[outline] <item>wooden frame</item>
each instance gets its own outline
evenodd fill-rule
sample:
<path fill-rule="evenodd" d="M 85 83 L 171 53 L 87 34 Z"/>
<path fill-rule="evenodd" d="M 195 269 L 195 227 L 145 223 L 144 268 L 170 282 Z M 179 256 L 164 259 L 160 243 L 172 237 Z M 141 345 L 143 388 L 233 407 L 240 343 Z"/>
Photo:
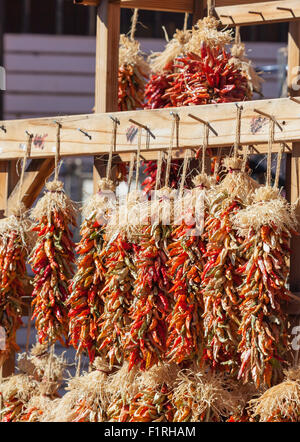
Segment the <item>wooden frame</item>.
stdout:
<path fill-rule="evenodd" d="M 61 137 L 61 156 L 77 155 L 94 155 L 94 177 L 95 183 L 103 171 L 101 165 L 96 156 L 108 153 L 110 143 L 111 125 L 108 113 L 117 112 L 117 85 L 120 12 L 121 7 L 193 13 L 193 20 L 200 18 L 207 4 L 211 4 L 211 0 L 86 0 L 73 0 L 77 4 L 97 6 L 97 37 L 95 99 L 95 114 L 59 117 L 54 118 L 62 124 Z M 31 162 L 27 169 L 21 193 L 23 202 L 30 207 L 38 195 L 47 177 L 53 169 L 56 135 L 56 124 L 53 118 L 37 119 L 1 122 L 4 129 L 0 129 L 0 217 L 10 213 L 18 194 L 18 176 L 16 172 L 16 161 L 24 155 L 25 129 L 37 136 L 47 127 L 48 136 L 43 146 L 33 145 L 31 151 Z M 287 175 L 288 179 L 287 191 L 289 200 L 295 202 L 300 197 L 300 100 L 278 99 L 243 103 L 243 111 L 241 144 L 254 144 L 261 153 L 266 152 L 266 144 L 268 140 L 268 121 L 270 115 L 279 123 L 280 129 L 276 127 L 274 151 L 276 151 L 279 142 L 284 142 L 288 153 Z M 280 21 L 291 21 L 289 35 L 289 68 L 288 87 L 291 95 L 298 95 L 293 86 L 293 68 L 300 66 L 300 6 L 296 0 L 262 2 L 255 0 L 240 0 L 236 6 L 236 0 L 215 0 L 214 4 L 216 15 L 220 17 L 223 24 L 234 25 L 258 24 Z M 230 146 L 234 143 L 235 111 L 235 104 L 197 106 L 173 109 L 180 117 L 180 147 L 175 154 L 181 157 L 185 148 L 196 148 L 201 143 L 203 127 L 187 115 L 192 114 L 210 122 L 215 132 L 210 132 L 209 147 Z M 154 136 L 148 150 L 142 149 L 142 155 L 146 158 L 155 158 L 157 150 L 168 149 L 171 125 L 170 109 L 116 113 L 121 123 L 117 136 L 117 153 L 122 160 L 128 160 L 128 154 L 136 149 L 136 137 L 129 136 L 130 118 L 147 126 Z M 300 253 L 300 237 L 292 240 L 291 274 L 290 287 L 293 292 L 300 292 L 300 275 L 299 271 Z M 6 376 L 13 371 L 14 361 L 14 353 L 3 370 Z M 299 301 L 293 313 L 299 315 Z M 263 115 L 254 111 L 262 111 Z M 256 14 L 248 13 L 255 10 Z"/>

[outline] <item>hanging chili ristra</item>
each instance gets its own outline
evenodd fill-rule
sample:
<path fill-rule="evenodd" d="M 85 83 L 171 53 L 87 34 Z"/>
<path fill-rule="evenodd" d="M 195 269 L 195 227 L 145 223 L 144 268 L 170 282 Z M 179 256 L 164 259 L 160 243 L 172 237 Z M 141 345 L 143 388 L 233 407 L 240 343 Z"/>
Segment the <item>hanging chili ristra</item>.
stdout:
<path fill-rule="evenodd" d="M 78 255 L 77 264 L 77 271 L 69 286 L 70 294 L 67 303 L 70 310 L 68 315 L 70 320 L 69 327 L 70 343 L 76 348 L 78 353 L 82 351 L 87 351 L 91 362 L 101 351 L 97 342 L 99 336 L 101 332 L 100 322 L 100 318 L 103 311 L 104 301 L 101 292 L 105 283 L 105 259 L 106 253 L 104 235 L 108 217 L 113 208 L 112 200 L 108 198 L 107 191 L 114 191 L 114 185 L 110 180 L 102 179 L 99 183 L 99 189 L 97 193 L 88 200 L 83 209 L 84 220 L 81 227 L 81 238 L 75 249 Z"/>
<path fill-rule="evenodd" d="M 0 225 L 0 326 L 5 332 L 5 336 L 1 337 L 2 344 L 0 347 L 0 367 L 12 351 L 18 351 L 19 348 L 16 342 L 16 332 L 22 324 L 22 299 L 25 295 L 25 287 L 29 280 L 26 269 L 26 260 L 29 252 L 30 228 L 30 224 L 28 220 L 22 216 L 20 217 L 13 215 L 8 218 L 1 220 Z"/>
<path fill-rule="evenodd" d="M 286 361 L 286 356 L 288 348 L 286 322 L 287 318 L 282 309 L 282 304 L 289 299 L 287 287 L 289 272 L 289 243 L 291 235 L 296 224 L 294 216 L 286 201 L 279 196 L 279 192 L 269 187 L 257 189 L 255 196 L 255 203 L 235 216 L 235 226 L 246 236 L 240 250 L 246 263 L 237 270 L 243 277 L 243 282 L 239 288 L 240 296 L 242 300 L 240 306 L 241 322 L 239 330 L 241 338 L 238 349 L 241 354 L 241 365 L 238 376 L 246 382 L 252 379 L 258 387 L 262 384 L 268 386 L 279 381 L 282 376 L 282 367 Z"/>
<path fill-rule="evenodd" d="M 230 171 L 222 183 L 213 190 L 209 196 L 211 201 L 208 215 L 205 225 L 205 236 L 207 240 L 207 251 L 204 256 L 207 260 L 202 275 L 202 281 L 204 304 L 204 332 L 207 340 L 204 356 L 214 367 L 219 367 L 234 372 L 239 364 L 237 349 L 239 339 L 238 330 L 240 323 L 240 315 L 239 308 L 240 298 L 237 288 L 242 282 L 240 274 L 235 270 L 246 263 L 238 253 L 238 249 L 243 240 L 232 227 L 231 216 L 239 211 L 250 200 L 253 189 L 259 185 L 245 173 L 241 171 L 241 160 L 228 158 L 227 167 Z"/>
<path fill-rule="evenodd" d="M 58 340 L 65 346 L 64 339 L 68 342 L 68 311 L 66 303 L 68 296 L 68 283 L 74 272 L 73 265 L 75 260 L 74 253 L 74 244 L 72 238 L 71 226 L 76 226 L 76 210 L 74 204 L 65 194 L 63 190 L 63 183 L 56 181 L 46 183 L 47 192 L 39 201 L 32 212 L 32 216 L 37 222 L 33 229 L 38 235 L 36 244 L 32 251 L 29 261 L 35 275 L 33 283 L 34 287 L 32 306 L 34 310 L 32 319 L 36 319 L 35 323 L 38 333 L 39 343 L 53 343 Z"/>
<path fill-rule="evenodd" d="M 125 348 L 129 355 L 129 371 L 133 366 L 138 365 L 143 370 L 147 370 L 163 358 L 166 348 L 167 328 L 166 319 L 170 311 L 170 297 L 168 293 L 170 286 L 166 263 L 168 259 L 168 243 L 170 236 L 170 225 L 156 221 L 151 225 L 142 226 L 142 236 L 140 242 L 140 249 L 135 258 L 135 264 L 137 271 L 137 277 L 134 283 L 133 298 L 133 302 L 130 311 L 130 315 L 132 322 L 130 330 L 126 341 Z M 158 200 L 153 202 L 154 211 L 158 212 L 160 206 L 163 202 Z M 166 189 L 164 196 L 170 203 L 170 190 Z"/>
<path fill-rule="evenodd" d="M 172 232 L 172 238 L 173 242 L 169 245 L 169 251 L 170 259 L 167 264 L 169 268 L 169 273 L 172 280 L 172 287 L 170 291 L 174 297 L 173 307 L 168 319 L 168 328 L 167 351 L 166 356 L 170 362 L 175 362 L 178 364 L 184 361 L 190 361 L 196 359 L 200 360 L 203 352 L 203 328 L 201 316 L 203 312 L 203 301 L 201 291 L 201 276 L 205 262 L 203 256 L 206 252 L 206 245 L 202 238 L 202 233 L 198 224 L 199 219 L 196 220 L 195 211 L 202 211 L 203 221 L 205 218 L 205 201 L 204 190 L 205 184 L 209 187 L 209 181 L 207 177 L 202 174 L 195 178 L 198 187 L 195 189 L 181 201 L 184 219 L 179 226 L 176 226 Z M 199 190 L 203 193 L 203 203 L 200 208 L 196 200 L 200 197 Z M 198 213 L 198 218 L 202 215 Z"/>

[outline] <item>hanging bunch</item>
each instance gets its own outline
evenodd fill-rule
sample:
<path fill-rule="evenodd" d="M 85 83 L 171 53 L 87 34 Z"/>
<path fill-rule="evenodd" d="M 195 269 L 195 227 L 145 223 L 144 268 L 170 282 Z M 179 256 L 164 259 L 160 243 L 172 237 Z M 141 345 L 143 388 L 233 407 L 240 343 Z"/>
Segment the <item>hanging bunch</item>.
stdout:
<path fill-rule="evenodd" d="M 299 369 L 292 368 L 285 373 L 285 380 L 277 385 L 274 386 L 265 391 L 262 395 L 257 398 L 250 401 L 249 404 L 249 412 L 253 421 L 266 422 L 300 422 L 300 394 Z"/>
<path fill-rule="evenodd" d="M 68 198 L 63 189 L 63 183 L 58 181 L 46 183 L 46 193 L 38 202 L 36 206 L 32 211 L 32 217 L 37 221 L 33 229 L 38 235 L 36 244 L 32 251 L 29 261 L 35 275 L 33 283 L 34 287 L 32 306 L 34 310 L 32 319 L 36 319 L 35 323 L 40 343 L 55 343 L 58 339 L 64 346 L 68 339 L 68 310 L 66 302 L 68 297 L 68 283 L 74 273 L 73 266 L 74 260 L 74 245 L 72 238 L 71 226 L 76 226 L 76 209 L 74 203 Z"/>
<path fill-rule="evenodd" d="M 57 404 L 58 390 L 62 383 L 65 366 L 64 358 L 55 356 L 47 351 L 47 346 L 37 344 L 32 350 L 30 355 L 24 354 L 20 355 L 18 365 L 20 374 L 13 375 L 3 380 L 0 386 L 0 405 L 2 400 L 2 405 L 0 407 L 0 422 L 37 422 L 42 420 L 44 416 L 50 409 L 54 403 Z"/>
<path fill-rule="evenodd" d="M 34 289 L 32 295 L 34 299 L 32 300 L 33 317 L 38 334 L 39 342 L 54 344 L 58 339 L 64 346 L 68 341 L 68 310 L 66 302 L 68 297 L 68 284 L 74 273 L 73 265 L 75 260 L 71 228 L 76 226 L 76 217 L 77 213 L 76 206 L 64 192 L 63 183 L 58 180 L 61 124 L 57 122 L 57 140 L 55 158 L 55 170 L 54 181 L 46 183 L 46 192 L 31 213 L 35 223 L 33 231 L 37 232 L 37 240 L 29 258 L 29 262 L 35 275 L 33 283 Z"/>
<path fill-rule="evenodd" d="M 118 86 L 118 107 L 119 111 L 128 111 L 143 108 L 144 104 L 144 91 L 149 72 L 149 67 L 140 50 L 140 44 L 134 38 L 135 31 L 137 20 L 137 9 L 135 9 L 130 38 L 122 34 L 120 38 L 119 59 Z"/>
<path fill-rule="evenodd" d="M 89 199 L 83 208 L 83 212 L 84 220 L 80 229 L 81 239 L 76 248 L 78 256 L 77 261 L 77 271 L 70 283 L 69 287 L 70 293 L 67 303 L 69 310 L 69 330 L 70 342 L 77 350 L 78 355 L 83 351 L 88 353 L 91 363 L 95 357 L 101 353 L 99 342 L 101 330 L 100 323 L 100 318 L 103 312 L 104 301 L 101 293 L 105 283 L 105 257 L 106 253 L 104 235 L 108 218 L 114 207 L 114 203 L 108 195 L 108 192 L 113 192 L 116 188 L 110 179 L 100 179 L 98 186 L 98 192 Z"/>
<path fill-rule="evenodd" d="M 88 373 L 83 373 L 81 376 L 77 375 L 69 380 L 65 395 L 56 403 L 43 419 L 43 421 L 53 422 L 102 422 L 106 421 L 106 409 L 109 403 L 109 398 L 106 392 L 106 384 L 109 371 L 106 363 L 98 357 L 93 361 L 92 370 Z"/>
<path fill-rule="evenodd" d="M 246 172 L 242 171 L 242 160 L 235 156 L 232 158 L 228 158 L 224 160 L 228 173 L 224 180 L 209 193 L 209 213 L 205 225 L 205 235 L 207 242 L 207 251 L 204 256 L 207 260 L 202 275 L 202 281 L 204 305 L 204 331 L 206 339 L 206 347 L 204 356 L 212 366 L 226 369 L 231 372 L 235 372 L 239 364 L 239 359 L 237 353 L 237 348 L 239 340 L 238 330 L 240 322 L 239 308 L 240 296 L 237 288 L 242 282 L 241 276 L 236 270 L 246 263 L 238 252 L 242 239 L 232 225 L 231 216 L 249 204 L 254 190 L 259 185 L 250 178 Z"/>
<path fill-rule="evenodd" d="M 138 192 L 133 192 L 128 195 L 124 205 L 120 206 L 111 218 L 106 231 L 106 238 L 107 242 L 106 251 L 106 263 L 105 284 L 100 294 L 104 300 L 103 314 L 101 315 L 99 328 L 100 333 L 97 339 L 99 349 L 104 357 L 108 360 L 111 368 L 114 364 L 122 365 L 126 352 L 125 345 L 132 321 L 130 317 L 130 309 L 133 297 L 132 293 L 133 289 L 134 281 L 136 277 L 135 256 L 138 252 L 139 246 L 135 243 L 130 230 L 130 225 L 128 215 L 131 209 L 139 200 Z M 130 188 L 131 177 L 128 184 Z"/>
<path fill-rule="evenodd" d="M 282 309 L 282 304 L 290 299 L 287 287 L 289 272 L 289 260 L 290 256 L 289 241 L 296 225 L 295 214 L 284 198 L 280 196 L 279 191 L 268 186 L 256 190 L 254 197 L 254 203 L 234 216 L 235 226 L 245 238 L 240 250 L 246 263 L 239 271 L 244 278 L 239 290 L 242 301 L 240 306 L 241 322 L 239 330 L 241 338 L 238 349 L 241 355 L 241 365 L 238 377 L 247 382 L 252 379 L 258 387 L 261 383 L 268 386 L 279 381 L 282 376 L 282 369 L 285 362 L 288 349 L 287 334 L 287 318 Z"/>
<path fill-rule="evenodd" d="M 176 31 L 173 37 L 167 44 L 163 52 L 159 53 L 154 53 L 149 56 L 149 62 L 152 73 L 153 72 L 145 88 L 145 98 L 146 102 L 145 107 L 147 109 L 153 109 L 171 107 L 171 104 L 169 98 L 164 96 L 166 92 L 172 85 L 175 68 L 174 63 L 175 65 L 176 60 L 186 54 L 186 47 L 191 35 L 191 30 L 186 30 L 186 26 L 184 30 L 176 30 Z"/>
<path fill-rule="evenodd" d="M 205 189 L 210 187 L 210 180 L 204 172 L 205 154 L 207 143 L 207 137 L 205 134 L 205 147 L 203 144 L 203 152 L 202 173 L 194 178 L 195 188 L 178 201 L 180 222 L 179 226 L 175 223 L 172 233 L 172 241 L 169 246 L 169 259 L 168 264 L 170 277 L 172 278 L 172 287 L 170 291 L 174 297 L 171 312 L 168 319 L 168 328 L 167 351 L 166 356 L 170 362 L 175 362 L 179 364 L 184 361 L 200 360 L 203 352 L 203 335 L 202 328 L 203 301 L 200 288 L 201 284 L 201 276 L 205 263 L 203 256 L 206 251 L 206 245 L 202 238 L 203 223 L 207 213 L 207 206 L 205 200 Z M 186 168 L 185 166 L 180 188 L 180 197 L 182 194 Z"/>
<path fill-rule="evenodd" d="M 0 357 L 0 368 L 12 351 L 19 351 L 16 341 L 16 333 L 18 329 L 22 324 L 22 299 L 25 295 L 25 288 L 29 281 L 26 269 L 26 261 L 32 242 L 32 236 L 30 232 L 31 223 L 24 215 L 24 209 L 21 208 L 21 212 L 4 219 L 0 221 L 0 323 L 1 329 L 5 331 L 5 336 L 1 336 Z"/>
<path fill-rule="evenodd" d="M 172 388 L 174 382 L 176 378 L 177 371 L 176 366 L 168 365 L 161 365 L 153 367 L 148 371 L 134 377 L 134 386 L 129 390 L 123 391 L 123 395 L 117 394 L 115 399 L 112 403 L 108 410 L 109 421 L 118 422 L 171 422 L 173 415 L 173 408 L 170 401 Z"/>
<path fill-rule="evenodd" d="M 166 320 L 171 310 L 171 298 L 169 294 L 170 284 L 167 267 L 168 255 L 168 243 L 170 239 L 172 216 L 172 207 L 174 195 L 167 185 L 169 180 L 173 140 L 176 120 L 174 118 L 172 129 L 170 147 L 168 153 L 167 168 L 165 180 L 165 187 L 159 191 L 159 197 L 143 203 L 139 205 L 141 217 L 139 250 L 135 258 L 135 263 L 137 275 L 133 287 L 133 301 L 130 309 L 131 325 L 125 345 L 129 360 L 129 371 L 136 365 L 146 371 L 163 359 L 166 350 L 167 328 Z M 156 190 L 160 181 L 161 167 L 161 156 L 159 162 Z"/>
<path fill-rule="evenodd" d="M 26 261 L 31 247 L 34 240 L 34 236 L 31 232 L 31 223 L 27 216 L 25 207 L 21 202 L 21 192 L 27 160 L 31 150 L 32 136 L 33 135 L 29 134 L 23 160 L 20 180 L 20 184 L 17 204 L 12 215 L 0 221 L 0 330 L 5 333 L 0 335 L 0 372 L 2 372 L 2 366 L 5 361 L 13 351 L 20 351 L 16 341 L 16 332 L 22 324 L 22 299 L 25 295 L 25 289 L 29 282 L 26 267 Z"/>
<path fill-rule="evenodd" d="M 180 371 L 176 381 L 177 385 L 174 389 L 172 395 L 172 404 L 175 410 L 173 422 L 220 422 L 224 420 L 236 411 L 245 401 L 237 390 L 237 386 L 228 379 L 219 374 L 207 374 L 197 368 L 186 370 Z"/>

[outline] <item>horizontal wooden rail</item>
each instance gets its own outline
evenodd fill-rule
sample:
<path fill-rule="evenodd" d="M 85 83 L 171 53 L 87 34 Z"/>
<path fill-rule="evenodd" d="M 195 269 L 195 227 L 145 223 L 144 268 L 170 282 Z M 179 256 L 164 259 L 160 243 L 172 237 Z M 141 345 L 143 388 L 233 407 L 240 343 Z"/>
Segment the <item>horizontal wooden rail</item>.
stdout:
<path fill-rule="evenodd" d="M 61 135 L 61 156 L 78 156 L 103 154 L 110 151 L 112 125 L 111 116 L 117 117 L 120 121 L 117 131 L 117 139 L 116 154 L 128 153 L 136 150 L 137 142 L 137 127 L 128 120 L 132 119 L 148 127 L 155 138 L 151 137 L 149 146 L 146 145 L 146 131 L 143 129 L 142 142 L 142 152 L 148 153 L 152 151 L 165 149 L 169 147 L 171 130 L 173 117 L 170 111 L 176 112 L 179 116 L 179 149 L 190 148 L 197 148 L 202 143 L 204 126 L 188 115 L 191 114 L 210 123 L 214 131 L 210 131 L 209 138 L 209 147 L 219 147 L 232 146 L 235 140 L 236 108 L 235 102 L 216 105 L 191 106 L 179 108 L 137 111 L 79 115 L 36 119 L 16 120 L 9 120 L 0 122 L 0 127 L 4 126 L 4 130 L 0 130 L 0 160 L 9 160 L 23 157 L 27 138 L 26 131 L 34 135 L 30 158 L 50 158 L 55 156 L 57 127 L 56 120 L 62 124 Z M 267 115 L 272 115 L 282 128 L 275 127 L 275 143 L 284 142 L 300 142 L 300 101 L 293 101 L 287 98 L 278 99 L 242 102 L 243 107 L 241 130 L 241 145 L 255 145 L 260 153 L 265 153 L 269 135 L 269 120 Z M 274 152 L 278 149 L 274 144 Z"/>
<path fill-rule="evenodd" d="M 215 10 L 216 14 L 224 26 L 225 25 L 233 26 L 238 25 L 245 25 L 262 24 L 278 22 L 285 22 L 299 20 L 300 18 L 300 4 L 299 0 L 283 0 L 279 1 L 273 1 L 260 3 L 246 4 L 239 4 L 221 7 L 216 7 Z"/>

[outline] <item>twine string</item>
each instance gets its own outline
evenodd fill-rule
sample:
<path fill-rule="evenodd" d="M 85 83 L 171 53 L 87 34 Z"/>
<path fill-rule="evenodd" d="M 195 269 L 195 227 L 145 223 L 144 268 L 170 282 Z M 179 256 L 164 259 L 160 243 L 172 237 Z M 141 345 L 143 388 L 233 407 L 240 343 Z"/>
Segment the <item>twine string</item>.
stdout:
<path fill-rule="evenodd" d="M 28 313 L 29 316 L 28 317 L 27 331 L 26 338 L 26 355 L 28 355 L 29 351 L 29 344 L 31 332 L 31 317 L 32 313 L 31 308 L 31 304 L 28 309 L 29 310 Z"/>
<path fill-rule="evenodd" d="M 27 160 L 30 155 L 32 142 L 33 138 L 33 134 L 29 134 L 28 132 L 28 136 L 26 148 L 23 159 L 21 172 L 20 179 L 19 189 L 18 196 L 18 206 L 20 207 L 22 196 L 22 189 L 24 178 L 27 161 Z"/>
<path fill-rule="evenodd" d="M 130 39 L 133 40 L 135 35 L 137 22 L 138 18 L 138 8 L 135 8 L 134 11 L 132 18 L 132 22 L 130 34 Z"/>
<path fill-rule="evenodd" d="M 188 20 L 189 16 L 189 13 L 185 13 L 184 20 L 184 24 L 183 31 L 185 32 L 187 29 Z"/>
<path fill-rule="evenodd" d="M 205 165 L 206 151 L 208 146 L 209 130 L 209 126 L 206 124 L 204 127 L 203 143 L 202 150 L 202 172 L 204 175 L 205 171 Z"/>
<path fill-rule="evenodd" d="M 218 147 L 217 154 L 216 163 L 215 161 L 214 175 L 214 179 L 218 178 L 217 177 L 218 172 L 220 164 L 221 158 L 222 148 L 220 147 Z"/>
<path fill-rule="evenodd" d="M 162 160 L 163 158 L 162 151 L 160 151 L 158 152 L 157 167 L 156 179 L 155 186 L 155 195 L 157 191 L 159 186 L 160 186 L 162 170 Z"/>
<path fill-rule="evenodd" d="M 116 145 L 117 129 L 117 120 L 113 120 L 113 127 L 112 132 L 111 143 L 110 148 L 109 155 L 106 172 L 106 176 L 107 180 L 111 178 L 112 161 L 113 153 L 116 149 Z"/>
<path fill-rule="evenodd" d="M 77 365 L 76 370 L 76 377 L 79 377 L 80 375 L 81 366 L 82 358 L 82 353 L 80 353 L 78 357 Z"/>
<path fill-rule="evenodd" d="M 60 153 L 61 137 L 61 124 L 59 123 L 57 123 L 56 145 L 55 158 L 55 171 L 54 180 L 58 182 L 59 168 Z"/>
<path fill-rule="evenodd" d="M 269 122 L 269 134 L 268 145 L 267 164 L 267 186 L 271 186 L 271 172 L 272 166 L 271 162 L 272 158 L 272 148 L 274 140 L 275 126 L 275 121 L 272 119 L 270 119 Z"/>
<path fill-rule="evenodd" d="M 274 188 L 278 188 L 279 184 L 280 172 L 281 165 L 282 155 L 284 152 L 284 143 L 281 143 L 280 146 L 280 148 L 277 155 L 276 176 L 275 174 Z"/>
<path fill-rule="evenodd" d="M 172 153 L 173 146 L 174 140 L 174 134 L 176 138 L 176 148 L 180 147 L 179 146 L 179 118 L 177 114 L 173 114 L 174 119 L 173 117 L 171 132 L 170 142 L 168 150 L 167 162 L 165 180 L 165 186 L 167 187 L 169 183 L 171 165 Z"/>
<path fill-rule="evenodd" d="M 236 26 L 235 33 L 235 44 L 238 45 L 241 43 L 240 27 L 241 26 Z"/>
<path fill-rule="evenodd" d="M 237 159 L 238 149 L 240 144 L 241 132 L 241 123 L 242 107 L 238 106 L 237 107 L 236 126 L 236 130 L 234 148 L 234 159 Z"/>
<path fill-rule="evenodd" d="M 142 129 L 143 128 L 139 127 L 138 132 L 138 142 L 137 146 L 136 163 L 136 191 L 138 188 L 139 183 L 140 165 L 140 155 L 141 147 L 142 133 Z"/>
<path fill-rule="evenodd" d="M 186 178 L 187 169 L 189 161 L 190 155 L 190 153 L 188 149 L 186 149 L 185 152 L 184 156 L 183 167 L 182 176 L 180 184 L 179 197 L 182 197 Z"/>
<path fill-rule="evenodd" d="M 249 146 L 247 145 L 246 144 L 245 149 L 243 159 L 241 171 L 244 172 L 246 171 L 247 160 L 248 158 Z"/>
<path fill-rule="evenodd" d="M 128 194 L 130 191 L 131 184 L 132 182 L 133 174 L 135 159 L 135 153 L 132 153 L 131 155 L 129 167 L 128 180 Z"/>

